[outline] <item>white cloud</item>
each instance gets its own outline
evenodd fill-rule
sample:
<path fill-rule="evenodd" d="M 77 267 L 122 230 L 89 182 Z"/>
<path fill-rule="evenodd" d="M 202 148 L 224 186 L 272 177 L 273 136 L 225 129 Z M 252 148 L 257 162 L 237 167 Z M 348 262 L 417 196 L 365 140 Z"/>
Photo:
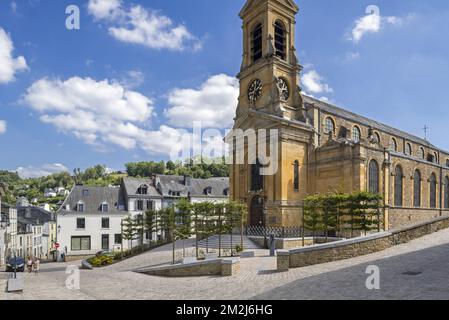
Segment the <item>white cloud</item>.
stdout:
<path fill-rule="evenodd" d="M 15 79 L 15 73 L 21 71 L 27 70 L 28 68 L 25 58 L 21 56 L 14 58 L 12 54 L 14 50 L 14 46 L 9 34 L 7 34 L 5 30 L 0 27 L 0 84 L 5 83 L 9 83 Z"/>
<path fill-rule="evenodd" d="M 350 62 L 356 60 L 360 58 L 360 53 L 358 52 L 347 52 L 344 59 L 344 62 Z"/>
<path fill-rule="evenodd" d="M 7 129 L 7 125 L 6 121 L 2 120 L 0 120 L 0 135 L 5 133 Z"/>
<path fill-rule="evenodd" d="M 88 11 L 97 21 L 105 21 L 110 25 L 109 30 L 110 35 L 120 41 L 130 43 L 143 45 L 155 49 L 167 49 L 177 51 L 181 51 L 187 49 L 191 49 L 195 51 L 201 49 L 202 45 L 201 41 L 188 30 L 184 25 L 180 24 L 176 25 L 169 17 L 162 15 L 155 11 L 149 10 L 139 5 L 132 5 L 128 8 L 124 7 L 122 1 L 116 0 L 89 0 Z"/>
<path fill-rule="evenodd" d="M 150 120 L 153 112 L 153 103 L 151 99 L 137 92 L 127 90 L 121 85 L 107 80 L 99 81 L 88 78 L 73 77 L 65 81 L 45 78 L 37 81 L 28 88 L 22 100 L 28 106 L 41 113 L 40 119 L 45 123 L 52 124 L 62 132 L 74 134 L 78 138 L 89 144 L 94 145 L 109 143 L 128 149 L 133 149 L 137 145 L 136 138 L 140 129 L 136 126 Z"/>
<path fill-rule="evenodd" d="M 324 82 L 324 78 L 315 70 L 310 70 L 302 76 L 302 83 L 304 86 L 305 91 L 309 92 L 312 94 L 333 93 L 333 90 L 329 85 Z"/>
<path fill-rule="evenodd" d="M 39 167 L 32 166 L 22 167 L 17 168 L 16 171 L 20 177 L 24 179 L 31 178 L 35 178 L 48 176 L 52 174 L 64 172 L 68 172 L 69 170 L 62 164 L 58 163 L 55 163 L 51 164 L 45 164 Z"/>
<path fill-rule="evenodd" d="M 202 127 L 225 128 L 229 127 L 232 123 L 238 101 L 239 91 L 238 79 L 223 74 L 219 74 L 211 77 L 197 89 L 175 89 L 170 92 L 168 97 L 169 107 L 165 112 L 170 124 L 179 127 L 192 127 L 193 121 L 201 121 Z"/>
<path fill-rule="evenodd" d="M 122 2 L 119 0 L 89 0 L 88 7 L 88 12 L 93 15 L 95 19 L 99 20 L 104 19 L 114 19 L 120 14 L 121 10 Z"/>
<path fill-rule="evenodd" d="M 10 8 L 11 10 L 14 14 L 17 13 L 18 6 L 16 1 L 11 1 L 10 4 Z"/>
<path fill-rule="evenodd" d="M 390 25 L 396 26 L 402 24 L 403 20 L 402 18 L 393 16 L 384 17 L 377 13 L 372 13 L 374 14 L 369 14 L 356 20 L 350 35 L 347 38 L 357 44 L 360 42 L 363 37 L 367 34 L 372 33 L 370 34 L 379 33 L 385 26 Z"/>
<path fill-rule="evenodd" d="M 129 70 L 131 71 L 127 71 L 125 75 L 121 78 L 120 82 L 125 88 L 130 89 L 136 88 L 143 84 L 145 80 L 145 76 L 144 75 L 141 71 L 135 70 Z"/>

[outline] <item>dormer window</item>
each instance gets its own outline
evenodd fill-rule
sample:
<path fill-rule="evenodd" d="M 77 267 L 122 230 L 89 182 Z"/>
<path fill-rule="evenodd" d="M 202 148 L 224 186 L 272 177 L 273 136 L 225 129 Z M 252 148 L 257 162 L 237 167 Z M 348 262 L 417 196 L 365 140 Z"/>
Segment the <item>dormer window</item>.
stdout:
<path fill-rule="evenodd" d="M 212 187 L 208 186 L 210 187 L 205 188 L 204 193 L 207 195 L 211 195 L 212 193 Z"/>
<path fill-rule="evenodd" d="M 90 192 L 89 194 L 89 190 L 85 189 L 82 191 L 84 197 L 85 197 L 89 196 Z"/>
<path fill-rule="evenodd" d="M 84 208 L 84 203 L 80 202 L 77 204 L 77 211 L 80 212 L 84 212 L 85 206 Z"/>
<path fill-rule="evenodd" d="M 148 187 L 147 185 L 143 185 L 139 187 L 137 191 L 137 194 L 142 195 L 147 195 L 148 193 Z"/>
<path fill-rule="evenodd" d="M 229 194 L 229 188 L 225 188 L 227 189 L 224 189 L 223 194 L 226 196 L 230 195 Z"/>
<path fill-rule="evenodd" d="M 106 203 L 102 203 L 101 207 L 101 211 L 104 212 L 108 212 L 109 210 L 109 205 Z"/>

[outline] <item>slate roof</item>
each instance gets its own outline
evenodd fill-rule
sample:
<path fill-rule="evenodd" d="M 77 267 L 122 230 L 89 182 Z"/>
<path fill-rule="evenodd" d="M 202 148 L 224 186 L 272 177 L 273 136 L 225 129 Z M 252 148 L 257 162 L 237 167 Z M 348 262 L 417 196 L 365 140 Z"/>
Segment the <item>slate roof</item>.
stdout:
<path fill-rule="evenodd" d="M 70 205 L 70 212 L 76 212 L 77 205 L 80 201 L 84 203 L 84 214 L 95 214 L 101 212 L 101 203 L 106 202 L 109 206 L 109 210 L 108 214 L 123 213 L 123 211 L 118 209 L 119 205 L 125 207 L 125 203 L 122 190 L 120 187 L 97 187 L 75 186 L 70 193 L 57 213 L 67 213 L 66 206 Z"/>
<path fill-rule="evenodd" d="M 138 178 L 124 177 L 123 180 L 123 184 L 125 191 L 128 196 L 133 196 L 146 197 L 144 196 L 151 197 L 162 197 L 154 186 L 154 183 L 152 178 Z M 148 194 L 144 195 L 137 194 L 138 189 L 143 185 L 147 185 L 148 187 Z"/>
<path fill-rule="evenodd" d="M 156 182 L 159 186 L 159 190 L 165 198 L 170 196 L 169 191 L 176 192 L 181 192 L 181 196 L 187 196 L 189 195 L 193 197 L 203 196 L 207 196 L 212 198 L 217 197 L 227 197 L 224 191 L 229 188 L 229 178 L 220 178 L 200 179 L 190 178 L 190 184 L 185 182 L 185 177 L 181 176 L 157 175 L 156 178 Z M 211 194 L 205 194 L 205 189 L 211 186 Z"/>
<path fill-rule="evenodd" d="M 17 212 L 18 222 L 24 224 L 38 225 L 42 225 L 46 223 L 51 221 L 55 221 L 56 216 L 54 213 L 50 212 L 38 207 L 31 206 L 29 207 L 18 207 Z M 26 215 L 28 209 L 30 211 L 30 215 L 29 219 Z"/>
<path fill-rule="evenodd" d="M 440 151 L 444 153 L 449 153 L 441 149 L 440 149 L 433 145 L 428 141 L 419 137 L 413 135 L 392 127 L 371 119 L 359 115 L 326 102 L 318 100 L 314 98 L 303 95 L 305 103 L 310 103 L 314 105 L 320 109 L 325 112 L 345 119 L 353 122 L 368 126 L 383 132 L 390 134 L 394 136 L 401 137 L 409 141 L 435 149 Z"/>

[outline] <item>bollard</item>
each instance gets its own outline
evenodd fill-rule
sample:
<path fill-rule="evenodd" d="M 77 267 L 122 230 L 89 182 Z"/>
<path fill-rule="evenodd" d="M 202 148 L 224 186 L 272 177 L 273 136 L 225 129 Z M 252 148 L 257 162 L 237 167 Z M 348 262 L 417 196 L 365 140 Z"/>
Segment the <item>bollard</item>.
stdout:
<path fill-rule="evenodd" d="M 276 245 L 275 240 L 275 236 L 274 234 L 270 234 L 270 256 L 275 256 Z"/>

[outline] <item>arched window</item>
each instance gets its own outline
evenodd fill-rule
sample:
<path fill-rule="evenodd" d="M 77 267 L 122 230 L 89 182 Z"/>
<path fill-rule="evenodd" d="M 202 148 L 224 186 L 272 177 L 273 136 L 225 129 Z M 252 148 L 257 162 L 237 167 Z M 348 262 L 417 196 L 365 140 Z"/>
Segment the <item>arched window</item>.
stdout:
<path fill-rule="evenodd" d="M 449 177 L 447 176 L 445 177 L 444 186 L 444 207 L 445 209 L 449 209 Z"/>
<path fill-rule="evenodd" d="M 436 195 L 437 183 L 436 176 L 433 172 L 430 179 L 430 207 L 432 208 L 436 208 Z"/>
<path fill-rule="evenodd" d="M 402 207 L 403 205 L 403 172 L 402 167 L 398 165 L 395 170 L 394 189 L 394 205 L 397 207 Z"/>
<path fill-rule="evenodd" d="M 373 160 L 371 160 L 369 164 L 369 192 L 376 194 L 379 194 L 379 166 L 377 161 Z"/>
<path fill-rule="evenodd" d="M 446 161 L 446 167 L 449 167 L 449 159 L 447 160 Z"/>
<path fill-rule="evenodd" d="M 263 190 L 263 177 L 260 173 L 262 166 L 259 160 L 258 158 L 256 164 L 252 165 L 251 166 L 251 191 L 259 191 Z"/>
<path fill-rule="evenodd" d="M 379 144 L 381 143 L 381 139 L 379 133 L 375 132 L 374 134 L 375 140 L 375 142 Z"/>
<path fill-rule="evenodd" d="M 437 163 L 439 163 L 438 155 L 435 151 L 434 153 L 434 157 L 432 158 L 434 158 L 434 162 Z"/>
<path fill-rule="evenodd" d="M 419 170 L 416 170 L 414 174 L 414 207 L 421 207 L 421 174 Z"/>
<path fill-rule="evenodd" d="M 423 148 L 422 147 L 419 149 L 419 153 L 418 155 L 420 159 L 425 159 L 425 152 Z"/>
<path fill-rule="evenodd" d="M 252 32 L 251 42 L 252 50 L 251 48 L 252 56 L 252 61 L 255 62 L 261 58 L 262 58 L 262 39 L 263 27 L 261 23 L 258 23 L 254 28 Z"/>
<path fill-rule="evenodd" d="M 407 143 L 405 147 L 405 154 L 410 156 L 412 153 L 412 148 L 410 143 Z"/>
<path fill-rule="evenodd" d="M 329 117 L 327 117 L 325 121 L 325 134 L 334 133 L 335 129 L 335 125 L 333 119 Z"/>
<path fill-rule="evenodd" d="M 353 142 L 357 143 L 360 142 L 361 137 L 361 133 L 360 129 L 356 126 L 354 126 L 352 130 L 352 138 Z"/>
<path fill-rule="evenodd" d="M 275 42 L 276 56 L 284 60 L 286 59 L 286 33 L 285 28 L 282 22 L 278 21 L 276 21 L 275 26 Z"/>
<path fill-rule="evenodd" d="M 294 180 L 293 182 L 294 186 L 294 190 L 299 190 L 299 162 L 297 159 L 294 163 Z"/>
<path fill-rule="evenodd" d="M 390 145 L 389 147 L 390 151 L 392 151 L 396 152 L 397 150 L 397 143 L 395 139 L 393 138 L 392 137 L 390 141 Z"/>

